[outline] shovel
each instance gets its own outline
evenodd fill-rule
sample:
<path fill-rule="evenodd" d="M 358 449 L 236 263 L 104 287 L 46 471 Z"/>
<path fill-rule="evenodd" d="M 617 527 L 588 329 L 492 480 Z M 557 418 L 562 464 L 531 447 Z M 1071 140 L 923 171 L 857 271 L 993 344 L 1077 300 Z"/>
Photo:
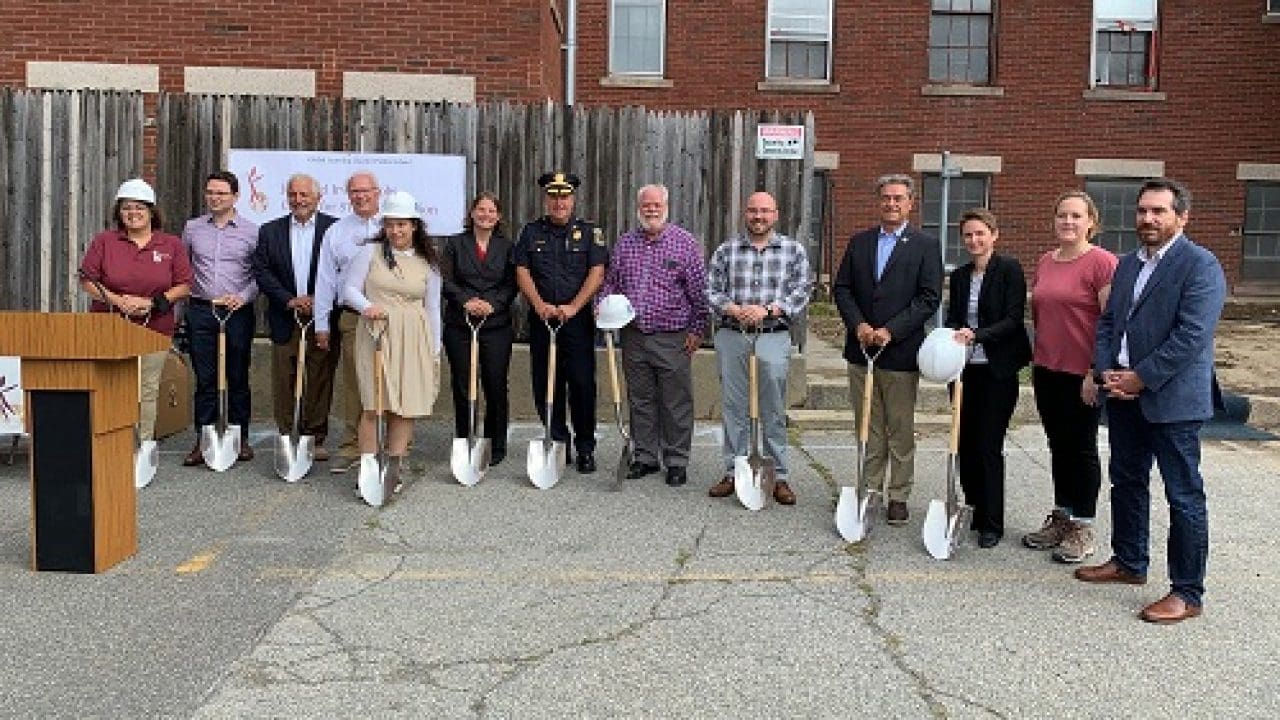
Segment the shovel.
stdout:
<path fill-rule="evenodd" d="M 477 322 L 472 323 L 472 317 L 468 314 L 466 321 L 471 330 L 470 361 L 468 385 L 468 414 L 469 432 L 467 438 L 455 438 L 452 443 L 450 464 L 455 479 L 461 484 L 468 487 L 474 486 L 482 479 L 489 466 L 491 454 L 490 439 L 476 437 L 479 421 L 477 395 L 478 391 L 479 342 L 478 333 L 485 320 L 482 316 Z"/>
<path fill-rule="evenodd" d="M 734 458 L 734 487 L 737 498 L 749 510 L 756 511 L 761 510 L 772 496 L 776 482 L 775 462 L 773 458 L 765 459 L 760 454 L 761 425 L 760 420 L 758 378 L 758 368 L 756 345 L 760 331 L 757 325 L 750 332 L 750 354 L 748 362 L 749 388 L 749 422 L 751 441 L 750 453 L 746 458 L 739 456 Z"/>
<path fill-rule="evenodd" d="M 218 400 L 218 414 L 216 426 L 201 426 L 200 449 L 207 466 L 217 472 L 225 471 L 234 465 L 239 454 L 241 441 L 241 430 L 239 425 L 227 425 L 227 403 L 228 393 L 226 373 L 226 325 L 233 311 L 227 309 L 221 316 L 218 309 L 223 306 L 213 304 L 210 310 L 219 324 L 217 366 Z"/>
<path fill-rule="evenodd" d="M 879 492 L 868 488 L 864 495 L 861 489 L 864 480 L 866 461 L 866 445 L 868 440 L 873 391 L 873 381 L 874 363 L 885 349 L 882 345 L 872 354 L 864 344 L 861 349 L 866 360 L 866 366 L 857 445 L 857 476 L 853 485 L 842 487 L 837 505 L 835 519 L 838 532 L 845 541 L 851 543 L 861 541 L 870 529 L 870 518 L 879 500 Z"/>
<path fill-rule="evenodd" d="M 947 460 L 946 500 L 931 499 L 922 529 L 922 539 L 927 550 L 932 557 L 939 560 L 950 559 L 954 554 L 972 515 L 972 507 L 959 503 L 956 488 L 959 428 L 963 389 L 962 380 L 957 376 L 954 386 L 950 435 Z"/>
<path fill-rule="evenodd" d="M 377 453 L 361 455 L 358 476 L 358 487 L 362 498 L 372 507 L 381 507 L 389 501 L 398 487 L 398 463 L 392 464 L 386 453 L 386 430 L 384 412 L 384 391 L 383 340 L 387 325 L 386 320 L 374 320 L 369 322 L 369 331 L 374 340 L 375 432 Z"/>
<path fill-rule="evenodd" d="M 566 453 L 564 442 L 552 440 L 550 427 L 552 415 L 557 359 L 557 334 L 563 323 L 558 322 L 553 325 L 551 321 L 544 319 L 549 335 L 547 382 L 545 397 L 544 434 L 542 438 L 530 441 L 527 453 L 527 474 L 533 485 L 539 489 L 550 489 L 561 479 L 566 463 Z"/>
<path fill-rule="evenodd" d="M 309 435 L 300 435 L 301 409 L 305 371 L 305 359 L 307 344 L 307 329 L 312 326 L 313 319 L 303 324 L 299 315 L 295 310 L 294 319 L 300 330 L 294 392 L 294 410 L 291 434 L 278 436 L 275 457 L 275 468 L 278 475 L 287 482 L 295 482 L 305 477 L 311 468 L 314 460 L 314 437 Z"/>
<path fill-rule="evenodd" d="M 634 443 L 628 431 L 623 423 L 621 411 L 621 395 L 618 372 L 616 365 L 614 335 L 613 330 L 604 330 L 610 378 L 617 426 L 624 443 L 617 467 L 615 480 L 610 490 L 621 490 L 624 481 L 634 458 Z"/>

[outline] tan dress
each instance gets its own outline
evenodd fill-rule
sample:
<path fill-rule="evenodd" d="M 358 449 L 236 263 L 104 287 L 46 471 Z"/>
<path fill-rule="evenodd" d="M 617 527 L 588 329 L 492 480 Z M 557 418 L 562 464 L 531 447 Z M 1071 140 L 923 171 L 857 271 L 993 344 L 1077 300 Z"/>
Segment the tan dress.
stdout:
<path fill-rule="evenodd" d="M 430 415 L 439 389 L 440 369 L 440 276 L 424 258 L 415 254 L 395 252 L 396 269 L 389 268 L 382 254 L 382 245 L 370 243 L 353 262 L 345 282 L 344 298 L 351 307 L 361 311 L 371 304 L 386 309 L 387 317 L 382 345 L 384 376 L 383 408 L 401 417 L 422 417 Z M 354 351 L 362 406 L 367 410 L 375 409 L 374 358 L 374 341 L 370 331 L 382 325 L 382 321 L 371 321 L 362 315 L 357 324 Z"/>

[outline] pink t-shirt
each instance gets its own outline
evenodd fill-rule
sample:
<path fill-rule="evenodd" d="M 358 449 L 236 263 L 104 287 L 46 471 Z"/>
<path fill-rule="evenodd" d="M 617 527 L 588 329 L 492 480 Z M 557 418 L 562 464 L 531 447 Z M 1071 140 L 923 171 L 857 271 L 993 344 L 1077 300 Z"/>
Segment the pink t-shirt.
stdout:
<path fill-rule="evenodd" d="M 1098 299 L 1099 292 L 1111 282 L 1118 260 L 1112 253 L 1095 245 L 1082 255 L 1070 261 L 1060 262 L 1055 260 L 1053 251 L 1045 253 L 1038 262 L 1032 281 L 1032 317 L 1035 331 L 1034 336 L 1033 363 L 1044 368 L 1085 376 L 1091 368 L 1097 322 L 1102 312 Z"/>

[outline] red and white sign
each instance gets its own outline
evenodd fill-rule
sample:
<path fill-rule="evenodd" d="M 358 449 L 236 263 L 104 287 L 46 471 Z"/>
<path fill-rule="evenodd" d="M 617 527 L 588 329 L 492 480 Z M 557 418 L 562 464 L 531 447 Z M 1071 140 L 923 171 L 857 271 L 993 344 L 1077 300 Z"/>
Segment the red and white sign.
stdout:
<path fill-rule="evenodd" d="M 800 160 L 804 158 L 805 142 L 805 127 L 801 125 L 757 125 L 757 146 L 756 159 Z"/>

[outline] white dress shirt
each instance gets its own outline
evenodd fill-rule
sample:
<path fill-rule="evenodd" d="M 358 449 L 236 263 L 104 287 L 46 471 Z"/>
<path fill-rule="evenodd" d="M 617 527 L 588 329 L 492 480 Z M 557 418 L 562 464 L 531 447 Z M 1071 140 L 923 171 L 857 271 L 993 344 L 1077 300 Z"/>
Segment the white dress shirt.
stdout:
<path fill-rule="evenodd" d="M 316 332 L 330 332 L 330 314 L 339 301 L 345 271 L 355 256 L 368 239 L 376 236 L 381 228 L 381 213 L 366 219 L 354 214 L 349 215 L 332 224 L 324 233 L 317 273 L 316 292 L 314 303 Z"/>
<path fill-rule="evenodd" d="M 314 243 L 316 224 L 314 213 L 305 223 L 299 223 L 295 216 L 290 215 L 290 244 L 296 293 L 297 296 L 304 296 L 308 294 L 307 290 L 310 277 L 311 254 Z"/>
<path fill-rule="evenodd" d="M 1148 252 L 1146 246 L 1142 246 L 1135 251 L 1136 256 L 1143 264 L 1135 280 L 1130 308 L 1130 315 L 1152 274 L 1165 254 L 1183 236 L 1179 234 L 1161 246 L 1153 252 Z M 1127 340 L 1127 330 L 1122 336 L 1117 359 L 1120 366 L 1126 368 L 1131 368 Z"/>

